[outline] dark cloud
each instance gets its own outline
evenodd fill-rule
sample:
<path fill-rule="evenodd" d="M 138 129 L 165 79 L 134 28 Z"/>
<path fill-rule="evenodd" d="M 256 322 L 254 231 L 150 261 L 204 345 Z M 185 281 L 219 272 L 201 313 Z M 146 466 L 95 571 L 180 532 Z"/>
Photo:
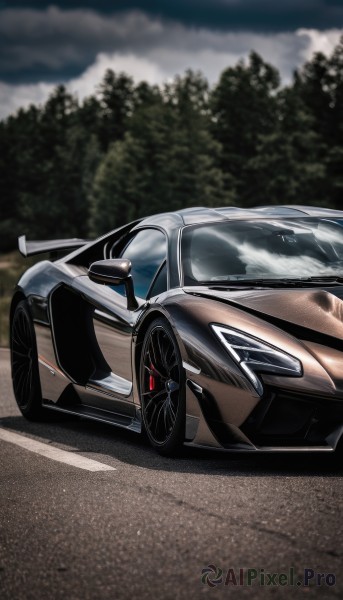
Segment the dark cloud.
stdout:
<path fill-rule="evenodd" d="M 11 9 L 1 11 L 0 26 L 0 79 L 9 83 L 43 81 L 56 81 L 78 75 L 93 62 L 96 55 L 101 52 L 135 52 L 142 53 L 162 42 L 161 35 L 165 31 L 161 23 L 141 13 L 135 12 L 107 16 L 88 10 L 80 9 L 65 11 L 54 6 L 43 11 L 24 8 L 15 10 Z M 174 28 L 165 33 L 166 39 L 173 34 Z"/>
<path fill-rule="evenodd" d="M 140 10 L 152 16 L 167 19 L 172 19 L 189 26 L 199 26 L 234 31 L 245 30 L 271 32 L 284 31 L 291 31 L 301 27 L 323 29 L 343 27 L 343 11 L 342 0 L 139 0 L 100 0 L 94 2 L 83 0 L 71 0 L 48 2 L 41 0 L 15 0 L 10 2 L 0 2 L 0 6 L 10 8 L 19 7 L 43 9 L 52 4 L 64 9 L 83 8 L 93 9 L 99 12 L 110 14 L 119 11 Z"/>
<path fill-rule="evenodd" d="M 179 49 L 189 56 L 195 53 L 208 52 L 231 55 L 246 54 L 247 50 L 261 48 L 261 41 L 253 38 L 257 35 L 262 35 L 260 29 L 269 29 L 265 34 L 267 45 L 269 36 L 280 36 L 289 31 L 295 31 L 289 25 L 294 15 L 298 16 L 297 24 L 308 29 L 315 28 L 312 22 L 300 15 L 338 12 L 343 14 L 343 8 L 333 0 L 145 0 L 138 3 L 131 0 L 118 0 L 114 2 L 99 0 L 96 4 L 97 10 L 91 8 L 95 3 L 75 0 L 55 2 L 53 7 L 47 1 L 8 1 L 9 8 L 3 7 L 0 11 L 0 80 L 9 83 L 57 82 L 77 77 L 93 62 L 99 53 L 132 53 L 138 56 L 149 56 L 155 51 L 165 56 L 164 61 L 168 62 L 167 54 Z M 288 53 L 298 55 L 305 40 L 296 40 Z M 282 32 L 275 31 L 277 22 L 283 23 Z M 221 29 L 215 28 L 213 23 L 221 21 Z M 193 18 L 200 27 L 190 27 Z M 244 31 L 237 31 L 239 22 L 244 27 Z M 251 36 L 251 46 L 246 39 Z M 339 26 L 339 22 L 336 18 L 335 27 Z M 322 20 L 320 30 L 326 21 Z"/>
<path fill-rule="evenodd" d="M 278 68 L 284 81 L 290 81 L 294 69 L 310 58 L 315 51 L 331 52 L 343 30 L 343 0 L 140 0 L 99 0 L 95 2 L 72 0 L 46 2 L 37 0 L 0 0 L 0 118 L 29 103 L 44 101 L 55 83 L 65 82 L 71 91 L 83 97 L 90 94 L 102 78 L 105 68 L 128 72 L 138 81 L 144 79 L 152 83 L 161 82 L 190 68 L 202 71 L 212 84 L 217 80 L 222 70 L 248 55 L 254 49 L 265 59 Z"/>

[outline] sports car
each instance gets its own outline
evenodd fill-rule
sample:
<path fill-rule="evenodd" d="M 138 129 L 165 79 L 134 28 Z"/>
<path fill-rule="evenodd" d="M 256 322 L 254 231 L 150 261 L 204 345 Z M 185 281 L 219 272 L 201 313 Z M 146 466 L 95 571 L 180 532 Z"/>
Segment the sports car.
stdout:
<path fill-rule="evenodd" d="M 26 271 L 15 288 L 10 311 L 11 361 L 15 397 L 22 414 L 29 419 L 42 419 L 61 411 L 143 433 L 159 452 L 168 456 L 179 452 L 183 445 L 239 451 L 333 451 L 338 447 L 343 429 L 343 211 L 304 206 L 273 206 L 250 209 L 197 207 L 152 216 L 127 224 L 93 241 L 79 239 L 29 242 L 22 235 L 18 247 L 24 256 L 47 252 L 50 259 L 39 262 Z"/>

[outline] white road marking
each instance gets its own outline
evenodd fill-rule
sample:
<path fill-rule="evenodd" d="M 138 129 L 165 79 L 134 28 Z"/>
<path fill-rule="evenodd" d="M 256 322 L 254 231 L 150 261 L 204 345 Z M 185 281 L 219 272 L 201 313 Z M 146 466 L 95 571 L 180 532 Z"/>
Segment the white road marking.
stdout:
<path fill-rule="evenodd" d="M 116 470 L 116 468 L 92 459 L 87 458 L 71 452 L 60 449 L 10 431 L 0 428 L 0 439 L 7 442 L 12 443 L 25 449 L 50 459 L 89 471 L 105 471 Z"/>

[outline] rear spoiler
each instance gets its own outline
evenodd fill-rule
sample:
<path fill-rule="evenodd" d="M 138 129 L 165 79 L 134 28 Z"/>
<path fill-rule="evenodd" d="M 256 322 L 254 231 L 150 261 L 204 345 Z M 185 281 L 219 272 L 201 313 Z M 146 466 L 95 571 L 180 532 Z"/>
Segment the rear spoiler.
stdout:
<path fill-rule="evenodd" d="M 32 241 L 28 242 L 25 235 L 18 237 L 18 247 L 21 254 L 25 257 L 51 252 L 69 251 L 83 246 L 90 242 L 90 240 L 81 239 L 77 238 L 56 240 L 48 240 Z"/>

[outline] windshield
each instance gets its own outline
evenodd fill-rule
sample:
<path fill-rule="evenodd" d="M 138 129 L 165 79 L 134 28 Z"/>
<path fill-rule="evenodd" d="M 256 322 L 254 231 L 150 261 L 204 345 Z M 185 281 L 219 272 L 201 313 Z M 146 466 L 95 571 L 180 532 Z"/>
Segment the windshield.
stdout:
<path fill-rule="evenodd" d="M 298 219 L 229 221 L 188 227 L 183 230 L 182 241 L 182 260 L 184 276 L 184 285 L 197 285 L 202 283 L 257 279 L 305 278 L 313 276 L 343 276 L 343 219 L 314 218 L 310 217 Z"/>

